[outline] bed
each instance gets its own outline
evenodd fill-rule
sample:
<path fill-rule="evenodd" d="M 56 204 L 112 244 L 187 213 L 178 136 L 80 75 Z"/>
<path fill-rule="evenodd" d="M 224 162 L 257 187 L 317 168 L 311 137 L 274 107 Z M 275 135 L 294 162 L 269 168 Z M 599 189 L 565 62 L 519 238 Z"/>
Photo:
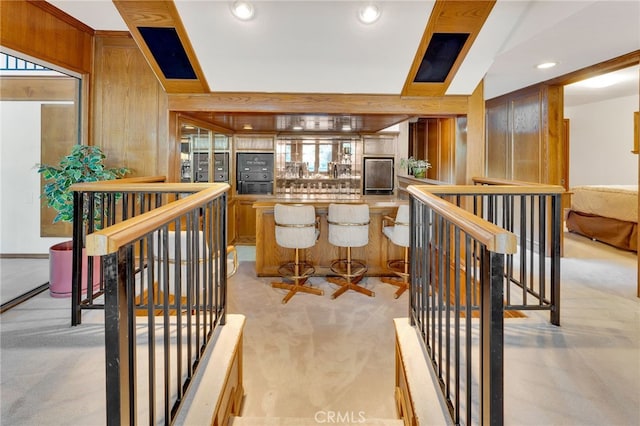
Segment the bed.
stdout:
<path fill-rule="evenodd" d="M 588 186 L 578 186 L 571 189 L 572 194 L 571 207 L 567 215 L 566 225 L 568 230 L 614 246 L 618 248 L 637 252 L 638 246 L 638 185 L 590 185 Z"/>

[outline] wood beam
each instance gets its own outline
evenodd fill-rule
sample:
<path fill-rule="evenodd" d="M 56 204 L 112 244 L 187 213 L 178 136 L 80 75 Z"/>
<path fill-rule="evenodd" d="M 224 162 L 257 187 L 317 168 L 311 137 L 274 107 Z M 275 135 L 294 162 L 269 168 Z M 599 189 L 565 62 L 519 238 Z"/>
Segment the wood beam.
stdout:
<path fill-rule="evenodd" d="M 205 77 L 173 0 L 112 0 L 124 20 L 136 43 L 151 67 L 154 73 L 167 93 L 208 93 L 209 89 Z M 174 28 L 185 51 L 189 61 L 196 75 L 197 79 L 176 79 L 166 78 L 140 32 L 138 27 L 169 28 Z"/>
<path fill-rule="evenodd" d="M 437 0 L 431 14 L 401 93 L 405 96 L 443 96 L 446 92 L 457 71 L 461 65 L 495 4 L 495 0 L 484 1 L 476 0 Z M 419 69 L 432 37 L 436 33 L 468 33 L 469 35 L 444 82 L 440 83 L 414 82 Z"/>
<path fill-rule="evenodd" d="M 409 97 L 394 95 L 313 94 L 229 92 L 206 94 L 169 94 L 168 99 L 168 106 L 170 111 L 209 111 L 255 113 L 270 113 L 275 114 L 288 113 L 311 114 L 315 113 L 332 114 L 396 114 L 419 115 L 462 115 L 467 113 L 468 107 L 468 96 L 416 97 Z"/>

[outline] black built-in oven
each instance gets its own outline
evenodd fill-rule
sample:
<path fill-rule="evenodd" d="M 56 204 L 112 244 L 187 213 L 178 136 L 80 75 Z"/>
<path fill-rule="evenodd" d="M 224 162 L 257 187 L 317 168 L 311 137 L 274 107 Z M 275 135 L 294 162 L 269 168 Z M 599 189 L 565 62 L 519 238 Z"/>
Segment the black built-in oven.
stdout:
<path fill-rule="evenodd" d="M 273 194 L 273 180 L 274 158 L 273 153 L 250 153 L 244 152 L 242 153 L 237 153 L 236 163 L 237 175 L 236 186 L 238 194 Z"/>

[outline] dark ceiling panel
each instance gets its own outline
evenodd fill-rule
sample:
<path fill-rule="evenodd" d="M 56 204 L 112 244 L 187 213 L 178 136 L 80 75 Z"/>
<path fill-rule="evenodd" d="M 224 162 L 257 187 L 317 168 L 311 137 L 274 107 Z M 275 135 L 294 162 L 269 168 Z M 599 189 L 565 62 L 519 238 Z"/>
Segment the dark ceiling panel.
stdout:
<path fill-rule="evenodd" d="M 468 33 L 434 33 L 429 43 L 415 78 L 413 82 L 422 83 L 443 83 L 449 74 L 469 35 Z"/>
<path fill-rule="evenodd" d="M 163 74 L 168 79 L 180 79 L 195 80 L 197 77 L 175 28 L 165 27 L 137 27 L 140 33 Z"/>

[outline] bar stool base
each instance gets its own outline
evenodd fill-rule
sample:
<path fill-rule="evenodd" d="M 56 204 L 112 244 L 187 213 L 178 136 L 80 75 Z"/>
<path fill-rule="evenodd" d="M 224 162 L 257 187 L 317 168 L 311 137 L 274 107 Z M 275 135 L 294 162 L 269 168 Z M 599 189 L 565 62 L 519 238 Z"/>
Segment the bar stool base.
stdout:
<path fill-rule="evenodd" d="M 410 275 L 409 271 L 408 248 L 405 247 L 404 259 L 395 259 L 387 262 L 387 267 L 398 277 L 381 277 L 382 282 L 399 287 L 394 296 L 397 300 L 409 287 L 409 281 Z"/>
<path fill-rule="evenodd" d="M 294 262 L 290 262 L 280 266 L 279 272 L 283 278 L 292 281 L 290 282 L 281 281 L 279 282 L 271 282 L 272 288 L 288 290 L 288 292 L 282 300 L 282 304 L 286 304 L 297 292 L 302 292 L 317 295 L 323 295 L 324 291 L 320 289 L 304 285 L 308 278 L 315 272 L 315 268 L 310 264 L 306 262 L 302 262 L 297 264 Z"/>
<path fill-rule="evenodd" d="M 363 277 L 367 270 L 367 266 L 363 262 L 358 260 L 340 259 L 331 263 L 331 270 L 339 277 L 327 277 L 327 281 L 340 286 L 341 287 L 330 296 L 333 299 L 337 298 L 348 290 L 352 290 L 374 298 L 376 293 L 368 289 L 357 284 Z"/>

